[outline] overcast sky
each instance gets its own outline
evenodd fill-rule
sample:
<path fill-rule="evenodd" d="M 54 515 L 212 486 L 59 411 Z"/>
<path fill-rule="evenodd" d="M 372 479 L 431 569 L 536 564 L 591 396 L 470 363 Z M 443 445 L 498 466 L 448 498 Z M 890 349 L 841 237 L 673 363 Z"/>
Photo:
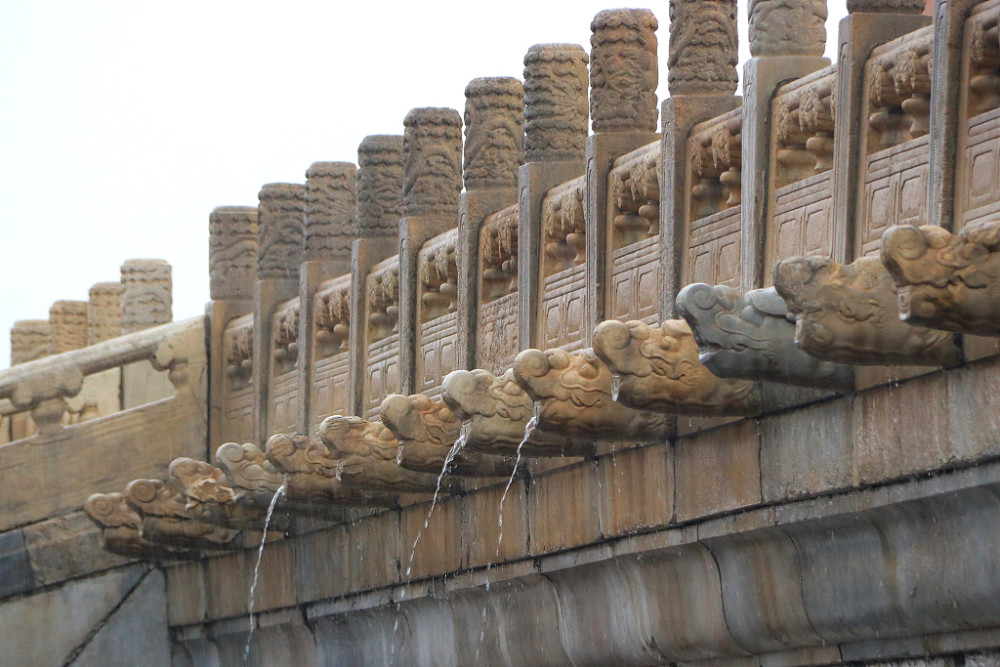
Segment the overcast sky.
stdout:
<path fill-rule="evenodd" d="M 166 258 L 173 266 L 174 319 L 200 315 L 208 298 L 208 214 L 215 205 L 254 205 L 261 184 L 278 181 L 302 182 L 308 164 L 320 160 L 356 161 L 356 147 L 366 134 L 402 134 L 402 119 L 411 107 L 448 106 L 463 110 L 465 84 L 476 76 L 522 76 L 524 52 L 536 42 L 575 42 L 589 51 L 590 22 L 596 11 L 617 6 L 607 0 L 389 3 L 379 2 L 267 2 L 207 0 L 164 3 L 85 0 L 4 0 L 0 40 L 0 206 L 3 258 L 0 262 L 0 369 L 9 365 L 9 329 L 16 319 L 46 319 L 53 300 L 86 298 L 91 284 L 118 279 L 120 263 L 129 258 Z M 660 21 L 660 99 L 666 95 L 667 1 L 648 4 Z M 843 0 L 830 5 L 827 57 L 833 57 L 837 22 L 845 13 Z M 745 5 L 740 0 L 741 62 L 747 58 Z"/>

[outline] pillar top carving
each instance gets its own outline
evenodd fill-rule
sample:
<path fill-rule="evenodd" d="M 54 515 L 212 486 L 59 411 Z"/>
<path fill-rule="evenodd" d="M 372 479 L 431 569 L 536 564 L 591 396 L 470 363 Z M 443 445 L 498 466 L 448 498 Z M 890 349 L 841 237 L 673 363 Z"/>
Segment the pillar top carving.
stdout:
<path fill-rule="evenodd" d="M 262 186 L 258 196 L 258 252 L 257 279 L 284 279 L 297 278 L 303 257 L 304 239 L 304 222 L 306 199 L 306 188 L 304 184 L 282 183 L 270 183 Z"/>
<path fill-rule="evenodd" d="M 668 87 L 671 95 L 730 95 L 735 93 L 738 80 L 736 67 L 738 63 L 737 5 L 735 0 L 673 0 L 669 3 L 670 23 L 668 67 Z"/>
<path fill-rule="evenodd" d="M 655 92 L 658 80 L 656 30 L 659 25 L 656 18 L 649 9 L 615 9 L 598 12 L 591 25 L 590 110 L 594 132 L 655 132 L 657 115 Z"/>
<path fill-rule="evenodd" d="M 121 299 L 125 289 L 120 282 L 102 282 L 94 285 L 90 288 L 87 312 L 87 344 L 91 345 L 118 337 L 122 332 L 122 314 Z"/>
<path fill-rule="evenodd" d="M 403 216 L 455 217 L 457 221 L 459 196 L 462 189 L 462 118 L 456 110 L 448 108 L 426 107 L 412 109 L 404 118 L 403 165 Z"/>
<path fill-rule="evenodd" d="M 516 187 L 519 167 L 523 161 L 524 143 L 524 87 L 518 79 L 511 77 L 484 77 L 471 80 L 466 88 L 464 165 L 463 176 L 467 188 Z"/>
<path fill-rule="evenodd" d="M 258 209 L 249 206 L 220 206 L 213 209 L 209 216 L 209 245 L 210 295 L 213 300 L 228 299 L 248 299 L 252 298 L 258 256 L 257 243 Z"/>
<path fill-rule="evenodd" d="M 822 56 L 825 49 L 826 36 L 825 23 L 827 16 L 827 8 L 825 0 L 803 0 L 793 3 L 789 3 L 782 0 L 751 0 L 748 11 L 749 17 L 749 39 L 751 56 Z"/>
<path fill-rule="evenodd" d="M 122 298 L 122 333 L 131 333 L 172 321 L 172 285 L 171 266 L 167 261 L 160 259 L 128 259 L 121 265 L 121 280 L 124 291 Z"/>
<path fill-rule="evenodd" d="M 581 46 L 576 44 L 553 43 L 549 44 L 536 44 L 529 48 L 524 58 L 524 96 L 525 162 L 583 161 L 588 130 L 589 109 L 587 97 L 589 56 Z"/>
<path fill-rule="evenodd" d="M 10 331 L 11 351 L 10 362 L 12 366 L 48 356 L 49 352 L 49 339 L 51 332 L 51 326 L 49 320 L 20 320 L 15 321 Z"/>
<path fill-rule="evenodd" d="M 398 222 L 402 215 L 403 153 L 403 137 L 399 135 L 369 135 L 363 139 L 358 148 L 357 199 L 357 219 L 358 233 L 360 237 L 393 236 L 398 235 Z"/>
<path fill-rule="evenodd" d="M 357 237 L 356 208 L 356 191 L 357 167 L 351 162 L 314 162 L 306 172 L 306 201 L 304 215 L 304 260 L 350 260 L 352 242 Z"/>
<path fill-rule="evenodd" d="M 849 14 L 858 13 L 881 13 L 904 14 L 922 14 L 926 3 L 922 0 L 847 0 L 847 9 Z"/>

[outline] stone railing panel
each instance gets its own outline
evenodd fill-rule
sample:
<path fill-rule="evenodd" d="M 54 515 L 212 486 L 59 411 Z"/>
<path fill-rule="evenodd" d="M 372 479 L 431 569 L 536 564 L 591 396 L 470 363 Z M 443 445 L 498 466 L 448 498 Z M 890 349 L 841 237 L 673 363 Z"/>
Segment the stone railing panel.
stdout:
<path fill-rule="evenodd" d="M 688 141 L 688 179 L 687 230 L 684 254 L 683 283 L 702 282 L 739 287 L 740 278 L 740 256 L 741 148 L 742 108 L 737 108 L 718 117 L 695 126 Z"/>
<path fill-rule="evenodd" d="M 223 333 L 222 351 L 224 358 L 224 378 L 216 380 L 225 384 L 221 409 L 222 417 L 225 423 L 224 439 L 228 441 L 244 442 L 253 439 L 253 368 L 254 360 L 253 339 L 254 317 L 251 313 L 232 320 Z"/>
<path fill-rule="evenodd" d="M 350 410 L 350 378 L 349 343 L 351 308 L 351 275 L 347 275 L 322 283 L 314 296 L 315 328 L 312 334 L 314 347 L 312 377 L 312 398 L 311 421 L 316 423 L 333 414 L 348 414 Z"/>
<path fill-rule="evenodd" d="M 364 369 L 363 407 L 365 415 L 376 416 L 382 400 L 388 395 L 399 391 L 399 259 L 396 255 L 377 264 L 366 278 L 367 309 L 365 330 L 366 358 Z"/>
<path fill-rule="evenodd" d="M 863 177 L 858 228 L 854 231 L 857 257 L 876 252 L 883 232 L 888 227 L 901 224 L 920 224 L 925 216 L 928 175 L 928 141 L 930 98 L 930 72 L 933 44 L 933 27 L 929 26 L 905 35 L 874 49 L 868 61 L 865 79 L 864 117 L 869 121 L 863 131 L 862 169 Z"/>
<path fill-rule="evenodd" d="M 299 403 L 298 386 L 299 331 L 300 299 L 294 298 L 278 306 L 272 318 L 271 332 L 272 340 L 269 346 L 272 357 L 268 391 L 268 430 L 286 432 L 295 430 Z"/>
<path fill-rule="evenodd" d="M 586 224 L 585 215 L 587 204 L 586 178 L 581 176 L 556 187 L 548 192 L 542 202 L 541 273 L 539 316 L 541 341 L 545 347 L 565 346 L 569 349 L 576 349 L 582 345 L 585 335 L 583 330 L 586 320 Z"/>
<path fill-rule="evenodd" d="M 479 249 L 479 283 L 480 305 L 477 317 L 477 367 L 500 370 L 509 366 L 517 352 L 518 332 L 518 233 L 519 207 L 515 204 L 487 217 L 480 230 Z"/>
<path fill-rule="evenodd" d="M 657 141 L 616 159 L 609 175 L 609 190 L 607 220 L 608 226 L 607 237 L 609 242 L 607 316 L 616 319 L 639 319 L 653 321 L 658 316 L 659 292 L 658 270 L 660 247 L 660 179 L 661 143 Z"/>
<path fill-rule="evenodd" d="M 441 380 L 456 367 L 458 278 L 458 229 L 440 235 L 426 242 L 418 253 L 417 268 L 417 315 L 415 324 L 418 329 L 415 341 L 416 388 L 419 392 L 434 396 L 440 392 Z"/>

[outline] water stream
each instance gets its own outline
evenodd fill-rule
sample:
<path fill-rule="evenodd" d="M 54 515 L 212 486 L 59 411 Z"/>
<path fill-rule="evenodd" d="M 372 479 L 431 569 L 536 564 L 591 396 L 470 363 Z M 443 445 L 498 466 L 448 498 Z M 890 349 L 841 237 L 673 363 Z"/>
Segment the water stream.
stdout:
<path fill-rule="evenodd" d="M 619 395 L 621 380 L 620 375 L 616 373 L 612 375 L 611 397 L 613 401 L 617 402 Z"/>
<path fill-rule="evenodd" d="M 286 487 L 283 483 L 275 492 L 269 505 L 265 520 L 252 582 L 249 592 L 248 605 L 248 609 L 250 624 L 247 640 L 244 651 L 243 662 L 244 667 L 248 664 L 252 637 L 255 627 L 254 617 L 253 613 L 255 598 L 255 594 L 264 547 L 270 523 L 277 504 L 280 497 L 284 492 Z"/>
<path fill-rule="evenodd" d="M 450 449 L 445 458 L 441 472 L 438 477 L 435 490 L 432 498 L 432 502 L 425 519 L 424 525 L 418 533 L 412 546 L 410 555 L 406 571 L 406 576 L 408 579 L 411 573 L 413 560 L 417 546 L 425 530 L 428 528 L 430 519 L 435 508 L 439 495 L 443 479 L 453 461 L 458 454 L 464 447 L 467 442 L 471 429 L 472 420 L 465 420 L 462 424 L 460 434 L 458 438 Z"/>
<path fill-rule="evenodd" d="M 522 457 L 522 449 L 530 437 L 538 422 L 542 405 L 540 401 L 534 401 L 533 414 L 529 421 L 526 423 L 524 436 L 517 447 L 514 465 L 506 486 L 500 500 L 498 516 L 499 532 L 496 553 L 498 559 L 503 537 L 503 508 L 505 500 L 515 478 L 520 461 Z"/>

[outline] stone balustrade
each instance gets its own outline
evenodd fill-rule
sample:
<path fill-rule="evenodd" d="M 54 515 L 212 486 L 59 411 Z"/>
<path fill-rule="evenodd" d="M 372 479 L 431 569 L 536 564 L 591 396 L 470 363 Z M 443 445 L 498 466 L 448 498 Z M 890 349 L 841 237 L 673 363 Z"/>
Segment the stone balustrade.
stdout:
<path fill-rule="evenodd" d="M 217 208 L 211 215 L 212 287 L 207 348 L 201 321 L 159 327 L 69 351 L 50 341 L 86 340 L 85 309 L 59 301 L 48 326 L 25 324 L 17 330 L 19 365 L 0 373 L 0 421 L 30 410 L 41 440 L 68 443 L 87 423 L 62 428 L 66 404 L 93 374 L 149 360 L 178 388 L 163 405 L 140 407 L 144 427 L 168 424 L 165 447 L 128 450 L 106 479 L 84 474 L 68 497 L 27 503 L 7 529 L 82 506 L 79 484 L 90 483 L 86 507 L 109 553 L 161 562 L 178 664 L 203 664 L 248 640 L 249 549 L 265 541 L 254 651 L 271 656 L 280 640 L 317 663 L 344 658 L 347 637 L 370 664 L 504 664 L 650 664 L 735 659 L 791 664 L 866 663 L 925 652 L 966 653 L 993 647 L 1000 618 L 991 543 L 971 544 L 998 515 L 996 391 L 999 189 L 984 184 L 999 122 L 997 2 L 990 0 L 965 16 L 960 119 L 935 125 L 937 57 L 950 48 L 933 26 L 887 34 L 830 66 L 822 59 L 824 3 L 751 2 L 751 74 L 745 107 L 735 96 L 735 4 L 671 2 L 670 97 L 656 134 L 656 18 L 647 10 L 611 10 L 594 18 L 591 55 L 569 45 L 535 45 L 525 57 L 525 79 L 477 78 L 466 88 L 465 147 L 459 113 L 436 107 L 411 110 L 401 138 L 375 134 L 359 146 L 358 164 L 315 162 L 305 184 L 264 185 L 258 207 Z M 122 429 L 84 452 L 94 457 L 112 441 L 138 442 L 160 434 L 127 425 L 128 409 L 106 422 Z M 942 131 L 958 142 L 951 180 L 931 177 Z M 861 7 L 843 28 L 912 14 L 912 6 Z M 943 198 L 956 199 L 954 227 L 930 226 L 921 218 Z M 123 319 L 134 322 L 159 313 L 152 287 Z M 123 287 L 125 297 L 162 274 L 148 266 Z M 0 476 L 17 469 L 6 459 L 14 442 L 0 447 Z M 585 133 L 588 60 L 593 136 Z"/>

